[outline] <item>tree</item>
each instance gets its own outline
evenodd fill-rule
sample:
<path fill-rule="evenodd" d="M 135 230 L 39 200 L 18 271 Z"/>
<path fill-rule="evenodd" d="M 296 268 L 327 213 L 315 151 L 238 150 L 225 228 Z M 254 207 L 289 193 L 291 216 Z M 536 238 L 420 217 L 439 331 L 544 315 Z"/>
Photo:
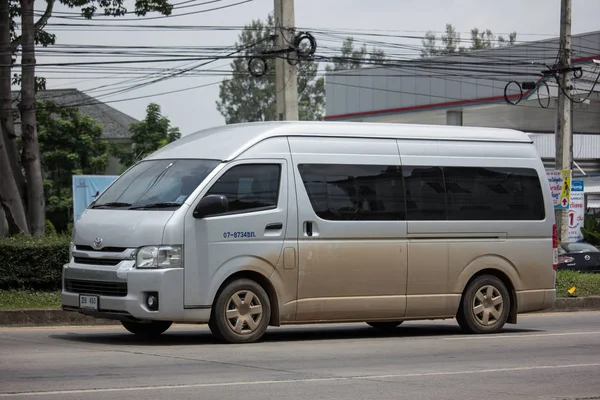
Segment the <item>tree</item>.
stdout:
<path fill-rule="evenodd" d="M 366 65 L 375 65 L 380 64 L 386 61 L 385 53 L 381 50 L 375 48 L 369 53 L 365 44 L 359 49 L 354 49 L 354 37 L 347 37 L 343 42 L 340 55 L 332 58 L 333 65 L 326 65 L 326 72 L 355 69 L 360 68 Z"/>
<path fill-rule="evenodd" d="M 225 118 L 227 124 L 233 123 L 257 121 L 270 121 L 276 119 L 275 102 L 275 77 L 274 72 L 275 66 L 274 59 L 267 59 L 267 73 L 260 77 L 251 76 L 248 72 L 248 60 L 253 57 L 273 48 L 274 23 L 273 16 L 269 15 L 266 21 L 254 20 L 246 26 L 238 38 L 236 48 L 243 57 L 237 57 L 232 61 L 233 77 L 222 82 L 220 86 L 219 99 L 216 103 L 218 110 Z M 324 107 L 324 78 L 316 78 L 318 66 L 315 62 L 301 61 L 298 65 L 297 74 L 298 86 L 299 120 L 318 120 L 322 119 Z"/>
<path fill-rule="evenodd" d="M 131 124 L 130 129 L 132 136 L 133 145 L 131 150 L 124 150 L 116 146 L 112 146 L 112 151 L 124 166 L 128 167 L 134 164 L 137 160 L 141 159 L 169 143 L 179 139 L 181 135 L 178 127 L 171 127 L 169 118 L 161 115 L 161 109 L 158 104 L 152 103 L 147 106 L 146 117 L 143 121 Z"/>
<path fill-rule="evenodd" d="M 125 0 L 45 0 L 46 5 L 44 13 L 37 21 L 33 20 L 35 0 L 2 0 L 0 4 L 0 77 L 0 126 L 3 139 L 0 143 L 0 159 L 7 159 L 10 170 L 6 170 L 4 160 L 0 173 L 0 180 L 9 180 L 0 185 L 0 200 L 9 220 L 11 233 L 23 232 L 38 235 L 44 234 L 45 208 L 43 182 L 36 118 L 36 104 L 35 97 L 36 89 L 43 88 L 45 81 L 41 78 L 35 76 L 35 44 L 45 46 L 54 44 L 55 36 L 45 31 L 44 28 L 52 14 L 55 3 L 59 2 L 73 8 L 80 8 L 82 16 L 90 20 L 98 13 L 102 13 L 106 16 L 121 16 L 127 14 L 127 9 L 124 5 Z M 168 0 L 136 0 L 133 13 L 140 17 L 151 11 L 156 11 L 164 15 L 170 15 L 173 7 Z M 21 83 L 21 93 L 18 108 L 20 113 L 22 137 L 21 155 L 18 154 L 17 136 L 14 131 L 11 83 Z M 12 67 L 16 59 L 15 54 L 20 46 L 22 51 L 21 64 L 21 74 L 11 77 Z M 21 202 L 21 206 L 14 205 L 17 200 Z M 17 35 L 20 29 L 21 35 Z M 27 223 L 23 224 L 24 218 Z"/>
<path fill-rule="evenodd" d="M 47 217 L 59 231 L 64 231 L 71 219 L 72 201 L 72 175 L 87 174 L 103 174 L 108 163 L 109 154 L 109 144 L 101 138 L 104 128 L 94 120 L 80 112 L 77 108 L 61 108 L 51 101 L 37 101 L 37 128 L 41 153 L 41 164 L 44 177 L 45 199 L 47 207 Z"/>
<path fill-rule="evenodd" d="M 219 99 L 216 103 L 217 109 L 225 118 L 227 124 L 243 122 L 260 121 L 271 121 L 276 119 L 275 110 L 276 102 L 274 66 L 274 60 L 267 59 L 267 73 L 260 77 L 254 77 L 248 73 L 248 59 L 272 48 L 272 38 L 274 34 L 274 24 L 272 15 L 269 15 L 266 21 L 254 20 L 246 26 L 238 38 L 236 48 L 241 56 L 234 59 L 231 63 L 233 78 L 223 80 L 220 86 Z M 297 67 L 299 120 L 322 120 L 325 106 L 325 86 L 323 77 L 317 77 L 318 63 L 311 61 L 301 61 Z M 333 59 L 333 64 L 326 67 L 327 71 L 336 71 L 344 69 L 356 68 L 370 62 L 381 62 L 386 58 L 382 50 L 373 49 L 369 54 L 365 45 L 359 50 L 354 50 L 354 38 L 346 38 L 343 44 L 341 55 Z"/>
<path fill-rule="evenodd" d="M 488 29 L 482 32 L 477 28 L 473 28 L 470 33 L 471 47 L 458 46 L 461 41 L 460 35 L 451 24 L 446 24 L 445 32 L 441 37 L 442 46 L 437 46 L 437 37 L 435 33 L 431 31 L 427 32 L 422 42 L 423 49 L 421 51 L 421 58 L 457 53 L 462 53 L 468 51 L 513 45 L 516 41 L 517 33 L 513 32 L 509 34 L 508 39 L 501 35 L 497 37 Z"/>

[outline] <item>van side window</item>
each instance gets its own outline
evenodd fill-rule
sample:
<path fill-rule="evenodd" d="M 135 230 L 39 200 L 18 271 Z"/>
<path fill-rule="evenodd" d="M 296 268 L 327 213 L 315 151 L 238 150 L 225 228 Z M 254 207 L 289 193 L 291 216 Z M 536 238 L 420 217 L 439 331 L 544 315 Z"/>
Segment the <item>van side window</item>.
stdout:
<path fill-rule="evenodd" d="M 446 199 L 446 191 L 442 167 L 421 166 L 402 166 L 406 190 L 407 221 L 447 220 Z"/>
<path fill-rule="evenodd" d="M 298 167 L 306 190 L 313 208 L 318 217 L 327 220 L 405 220 L 404 190 L 401 172 L 399 166 L 375 165 L 317 164 L 300 164 Z"/>
<path fill-rule="evenodd" d="M 207 195 L 213 195 L 217 194 L 226 196 L 228 200 L 230 212 L 247 212 L 275 208 L 277 204 L 279 192 L 281 169 L 280 164 L 245 164 L 233 167 L 224 173 L 208 192 Z"/>
<path fill-rule="evenodd" d="M 545 216 L 545 209 L 542 189 L 537 173 L 534 169 L 518 168 L 467 167 L 444 167 L 444 173 L 447 187 L 448 209 L 448 220 L 543 220 Z"/>

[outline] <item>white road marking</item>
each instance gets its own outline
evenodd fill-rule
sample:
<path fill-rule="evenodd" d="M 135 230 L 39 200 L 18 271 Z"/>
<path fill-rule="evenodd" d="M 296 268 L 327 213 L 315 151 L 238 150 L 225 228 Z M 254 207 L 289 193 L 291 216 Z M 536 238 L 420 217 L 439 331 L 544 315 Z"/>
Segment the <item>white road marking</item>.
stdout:
<path fill-rule="evenodd" d="M 73 394 L 90 394 L 116 392 L 149 391 L 150 390 L 169 390 L 194 388 L 227 387 L 246 385 L 270 385 L 296 383 L 314 383 L 338 381 L 401 378 L 413 377 L 446 376 L 490 373 L 558 369 L 600 367 L 600 363 L 591 363 L 589 364 L 553 365 L 489 369 L 438 372 L 382 375 L 369 375 L 342 377 L 277 380 L 253 381 L 241 381 L 213 383 L 169 385 L 95 389 L 65 390 L 30 392 L 0 393 L 0 398 L 32 396 L 66 395 Z"/>
<path fill-rule="evenodd" d="M 480 335 L 476 335 L 455 337 L 451 337 L 441 338 L 443 340 L 472 340 L 481 339 L 492 340 L 499 339 L 522 338 L 533 338 L 544 337 L 561 336 L 584 335 L 600 335 L 600 331 L 585 331 L 581 332 L 570 332 L 556 333 L 534 334 L 514 334 L 510 333 L 504 334 Z"/>

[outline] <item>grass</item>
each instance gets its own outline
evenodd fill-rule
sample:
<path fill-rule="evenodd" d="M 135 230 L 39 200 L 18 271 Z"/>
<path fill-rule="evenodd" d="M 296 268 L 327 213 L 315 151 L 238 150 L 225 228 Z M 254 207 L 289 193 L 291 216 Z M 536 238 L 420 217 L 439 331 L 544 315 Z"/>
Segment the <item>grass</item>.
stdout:
<path fill-rule="evenodd" d="M 556 283 L 557 297 L 569 297 L 568 290 L 574 286 L 576 289 L 573 295 L 579 297 L 596 296 L 600 296 L 600 274 L 583 274 L 571 271 L 557 271 L 557 279 Z"/>
<path fill-rule="evenodd" d="M 60 291 L 45 292 L 18 290 L 0 290 L 0 310 L 17 309 L 45 309 L 60 308 Z M 593 295 L 600 296 L 600 274 L 582 274 L 577 272 L 565 271 L 558 271 L 556 284 L 557 294 L 558 297 L 569 297 L 568 290 L 573 287 L 577 288 L 573 294 L 578 297 L 584 297 Z"/>
<path fill-rule="evenodd" d="M 0 310 L 21 309 L 53 309 L 60 308 L 60 291 L 45 292 L 18 290 L 0 290 Z"/>

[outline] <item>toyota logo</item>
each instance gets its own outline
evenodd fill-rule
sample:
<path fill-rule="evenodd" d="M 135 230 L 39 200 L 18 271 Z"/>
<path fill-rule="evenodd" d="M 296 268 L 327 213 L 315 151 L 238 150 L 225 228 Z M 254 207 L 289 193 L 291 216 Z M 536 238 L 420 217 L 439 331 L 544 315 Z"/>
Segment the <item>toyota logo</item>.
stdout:
<path fill-rule="evenodd" d="M 591 257 L 589 255 L 585 255 L 585 257 L 584 257 L 586 261 L 589 261 Z"/>
<path fill-rule="evenodd" d="M 103 239 L 100 237 L 96 237 L 93 242 L 93 246 L 95 249 L 99 249 L 101 248 L 103 243 Z"/>

